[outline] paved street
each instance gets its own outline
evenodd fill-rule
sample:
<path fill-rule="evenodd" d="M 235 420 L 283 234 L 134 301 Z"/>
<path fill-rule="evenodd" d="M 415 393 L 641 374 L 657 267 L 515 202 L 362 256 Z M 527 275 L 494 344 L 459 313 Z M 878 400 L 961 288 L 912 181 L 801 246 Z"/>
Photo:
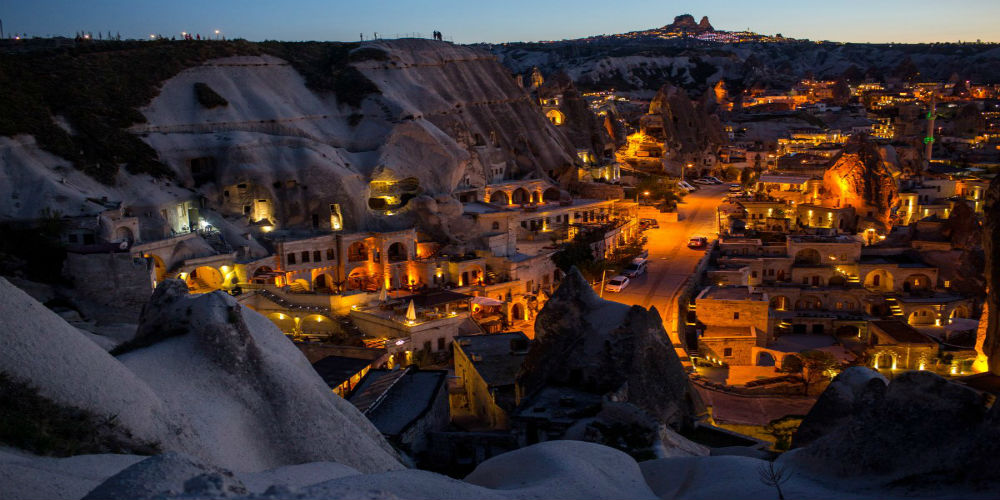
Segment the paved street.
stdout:
<path fill-rule="evenodd" d="M 679 206 L 680 222 L 665 222 L 667 216 L 645 206 L 640 212 L 640 218 L 657 218 L 660 228 L 647 230 L 644 234 L 648 237 L 649 262 L 647 274 L 635 279 L 622 293 L 604 292 L 604 298 L 631 305 L 636 304 L 646 307 L 655 306 L 664 318 L 665 325 L 675 344 L 677 343 L 676 332 L 671 331 L 668 313 L 673 310 L 672 300 L 674 295 L 694 269 L 698 261 L 704 254 L 703 250 L 688 249 L 687 244 L 691 236 L 706 236 L 711 241 L 717 237 L 716 208 L 727 193 L 727 185 L 701 186 L 700 190 L 686 196 Z"/>

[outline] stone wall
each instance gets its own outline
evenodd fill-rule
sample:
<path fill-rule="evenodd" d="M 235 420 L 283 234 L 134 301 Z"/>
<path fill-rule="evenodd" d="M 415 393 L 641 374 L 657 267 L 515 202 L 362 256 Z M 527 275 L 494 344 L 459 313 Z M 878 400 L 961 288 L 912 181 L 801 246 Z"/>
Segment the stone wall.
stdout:
<path fill-rule="evenodd" d="M 133 323 L 137 322 L 144 306 L 148 301 L 152 292 L 153 266 L 141 257 L 132 257 L 129 253 L 86 254 L 68 253 L 62 272 L 71 280 L 79 298 L 78 303 L 85 315 L 100 322 L 120 322 Z"/>

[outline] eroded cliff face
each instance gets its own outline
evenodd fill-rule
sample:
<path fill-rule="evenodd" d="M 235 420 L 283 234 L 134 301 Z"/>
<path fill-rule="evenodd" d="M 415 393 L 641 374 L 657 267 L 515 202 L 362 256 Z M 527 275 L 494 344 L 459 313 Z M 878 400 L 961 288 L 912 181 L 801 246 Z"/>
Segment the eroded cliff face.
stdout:
<path fill-rule="evenodd" d="M 977 344 L 977 348 L 986 359 L 988 368 L 991 373 L 1000 375 L 1000 313 L 1000 266 L 1000 178 L 995 177 L 991 182 L 985 196 L 985 213 L 982 237 L 982 243 L 986 258 L 986 271 L 987 295 L 984 310 L 989 311 L 981 321 L 986 321 L 986 327 L 981 340 Z"/>
<path fill-rule="evenodd" d="M 21 139 L 0 142 L 3 165 L 0 176 L 15 183 L 33 183 L 31 196 L 24 186 L 7 187 L 21 196 L 1 205 L 0 215 L 36 217 L 44 206 L 64 214 L 85 215 L 101 208 L 87 204 L 88 197 L 122 200 L 126 206 L 173 199 L 204 197 L 209 207 L 237 218 L 245 216 L 246 206 L 266 199 L 265 217 L 279 227 L 331 227 L 336 204 L 345 230 L 389 229 L 413 226 L 415 217 L 407 202 L 414 197 L 449 194 L 458 186 L 479 185 L 499 177 L 514 179 L 530 176 L 559 175 L 576 161 L 572 143 L 542 115 L 538 106 L 489 52 L 425 39 L 369 42 L 351 52 L 350 65 L 379 88 L 359 99 L 307 87 L 305 78 L 287 61 L 270 55 L 244 55 L 211 60 L 185 70 L 162 83 L 159 94 L 140 111 L 147 121 L 130 129 L 155 150 L 161 160 L 175 175 L 177 181 L 153 183 L 147 177 L 120 172 L 114 186 L 99 185 L 39 149 L 31 140 Z M 210 107 L 199 101 L 195 88 L 208 88 L 227 103 Z M 149 200 L 149 194 L 169 188 L 177 192 Z"/>
<path fill-rule="evenodd" d="M 615 148 L 615 141 L 612 136 L 615 134 L 614 121 L 607 118 L 602 120 L 591 111 L 587 102 L 574 84 L 569 75 L 564 72 L 559 72 L 549 77 L 538 90 L 539 99 L 557 98 L 559 102 L 558 110 L 563 114 L 563 124 L 559 127 L 575 148 L 591 150 L 598 155 L 611 154 Z"/>
<path fill-rule="evenodd" d="M 899 203 L 898 187 L 892 172 L 893 167 L 882 156 L 877 145 L 863 136 L 856 136 L 848 142 L 832 167 L 827 170 L 823 178 L 824 199 L 836 206 L 853 206 L 861 218 L 869 218 L 882 224 L 886 230 L 891 228 L 891 217 L 893 210 Z"/>
<path fill-rule="evenodd" d="M 641 128 L 645 134 L 663 141 L 665 151 L 670 152 L 669 162 L 674 163 L 698 162 L 703 154 L 715 151 L 726 142 L 724 129 L 718 117 L 710 111 L 707 103 L 701 104 L 692 101 L 684 90 L 668 84 L 662 87 L 650 103 L 649 113 L 641 119 Z"/>

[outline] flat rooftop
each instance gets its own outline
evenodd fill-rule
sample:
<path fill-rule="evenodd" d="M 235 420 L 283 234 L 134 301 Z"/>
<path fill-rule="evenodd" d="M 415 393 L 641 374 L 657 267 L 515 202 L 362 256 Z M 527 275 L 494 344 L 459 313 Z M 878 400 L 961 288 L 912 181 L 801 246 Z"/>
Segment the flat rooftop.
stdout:
<path fill-rule="evenodd" d="M 749 287 L 740 286 L 728 287 L 709 287 L 702 291 L 698 298 L 703 298 L 715 300 L 750 300 L 759 301 L 763 300 L 763 293 L 751 292 Z"/>

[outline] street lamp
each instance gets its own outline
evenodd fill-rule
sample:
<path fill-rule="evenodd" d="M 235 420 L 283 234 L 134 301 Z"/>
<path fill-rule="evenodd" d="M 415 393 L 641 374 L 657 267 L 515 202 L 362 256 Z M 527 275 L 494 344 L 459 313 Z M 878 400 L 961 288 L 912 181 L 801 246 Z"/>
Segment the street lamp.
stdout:
<path fill-rule="evenodd" d="M 609 269 L 603 269 L 602 274 L 601 283 L 599 293 L 599 297 L 603 299 L 603 293 L 605 285 L 605 280 L 606 274 Z"/>
<path fill-rule="evenodd" d="M 218 40 L 220 35 L 220 30 L 217 29 L 215 30 L 214 31 L 216 37 L 216 40 Z"/>

